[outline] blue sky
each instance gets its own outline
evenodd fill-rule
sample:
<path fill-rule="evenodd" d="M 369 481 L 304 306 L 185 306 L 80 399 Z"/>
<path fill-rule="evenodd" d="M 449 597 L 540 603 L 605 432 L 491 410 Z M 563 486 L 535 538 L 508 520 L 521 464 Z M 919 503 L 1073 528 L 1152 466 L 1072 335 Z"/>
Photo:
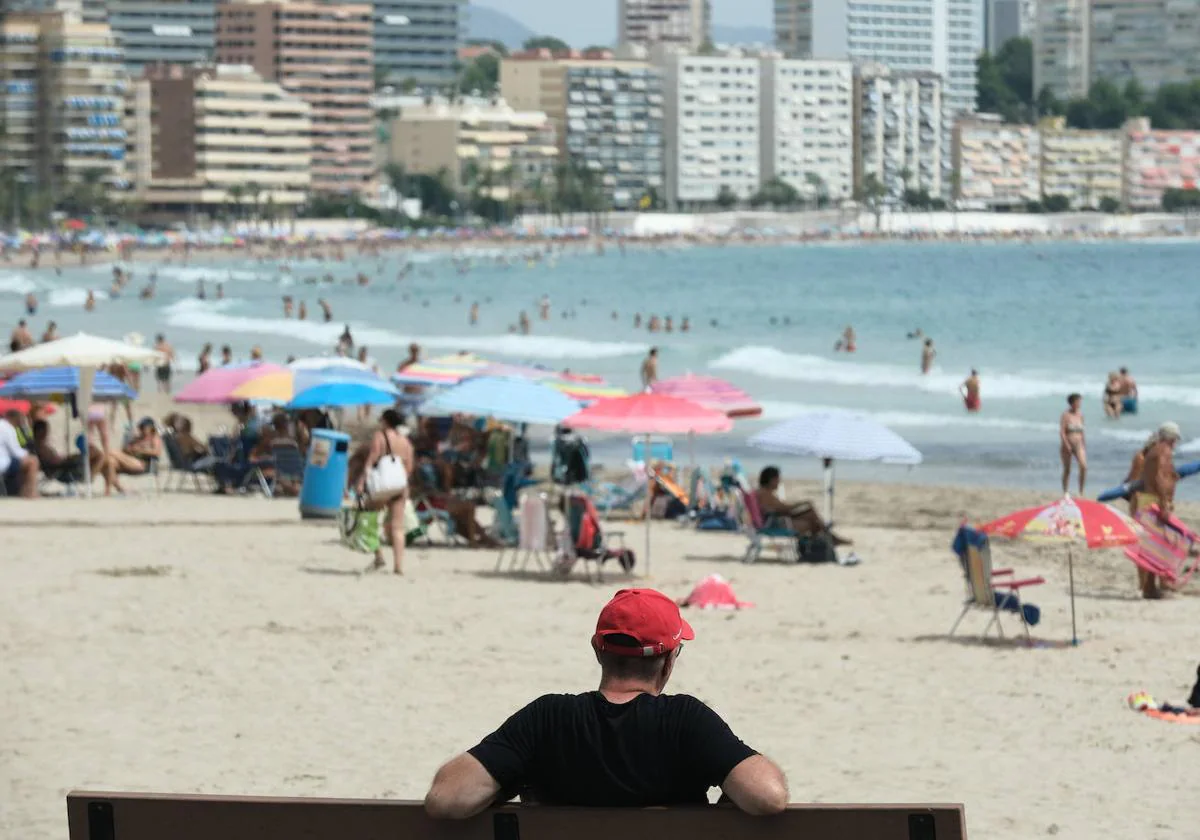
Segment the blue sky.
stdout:
<path fill-rule="evenodd" d="M 606 43 L 615 40 L 616 22 L 616 0 L 478 0 L 478 4 L 505 12 L 539 33 L 553 35 L 575 44 Z M 770 27 L 772 0 L 712 0 L 714 21 L 721 24 Z"/>

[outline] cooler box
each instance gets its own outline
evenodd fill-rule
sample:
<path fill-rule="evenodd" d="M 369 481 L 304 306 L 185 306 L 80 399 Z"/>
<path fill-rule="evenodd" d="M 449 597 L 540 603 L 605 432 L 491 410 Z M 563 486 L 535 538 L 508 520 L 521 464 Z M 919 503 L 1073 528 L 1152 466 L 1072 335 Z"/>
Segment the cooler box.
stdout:
<path fill-rule="evenodd" d="M 319 429 L 313 431 L 299 499 L 300 511 L 303 518 L 324 518 L 335 519 L 340 515 L 348 470 L 349 435 L 331 430 Z"/>

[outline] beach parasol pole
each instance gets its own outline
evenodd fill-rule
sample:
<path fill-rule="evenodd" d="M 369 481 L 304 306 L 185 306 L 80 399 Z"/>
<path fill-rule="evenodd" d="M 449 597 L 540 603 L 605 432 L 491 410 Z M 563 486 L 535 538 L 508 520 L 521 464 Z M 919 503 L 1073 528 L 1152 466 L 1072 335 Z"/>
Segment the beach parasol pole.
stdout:
<path fill-rule="evenodd" d="M 651 457 L 651 437 L 648 433 L 644 439 L 644 454 L 646 469 L 645 518 L 645 545 L 646 577 L 650 576 L 651 570 L 650 533 L 652 504 L 651 506 L 652 491 L 653 469 Z"/>
<path fill-rule="evenodd" d="M 1075 592 L 1073 570 L 1073 543 L 1069 543 L 1068 548 L 1069 581 L 1071 608 L 1072 630 L 1072 646 L 1078 646 L 1078 642 L 1076 624 L 1076 615 Z"/>
<path fill-rule="evenodd" d="M 826 526 L 831 528 L 833 524 L 834 504 L 834 472 L 833 459 L 828 457 L 823 459 L 823 465 L 824 469 L 823 476 L 824 480 L 825 502 L 824 518 Z"/>

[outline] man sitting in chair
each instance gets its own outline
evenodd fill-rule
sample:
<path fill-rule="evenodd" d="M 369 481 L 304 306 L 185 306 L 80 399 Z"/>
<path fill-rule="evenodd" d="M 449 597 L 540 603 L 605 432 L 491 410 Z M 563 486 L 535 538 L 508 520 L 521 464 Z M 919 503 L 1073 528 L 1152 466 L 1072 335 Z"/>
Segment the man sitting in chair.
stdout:
<path fill-rule="evenodd" d="M 795 533 L 802 536 L 813 536 L 828 533 L 835 546 L 852 545 L 851 541 L 834 534 L 822 520 L 809 501 L 790 503 L 781 500 L 777 492 L 781 481 L 781 473 L 779 467 L 769 466 L 760 471 L 759 486 L 754 492 L 755 498 L 764 517 L 775 517 L 787 520 Z"/>

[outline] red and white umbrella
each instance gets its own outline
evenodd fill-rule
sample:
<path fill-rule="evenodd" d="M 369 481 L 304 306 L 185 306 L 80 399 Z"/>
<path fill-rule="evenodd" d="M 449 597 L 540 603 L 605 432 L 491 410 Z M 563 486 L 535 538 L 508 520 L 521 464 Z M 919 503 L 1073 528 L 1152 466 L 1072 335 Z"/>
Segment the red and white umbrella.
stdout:
<path fill-rule="evenodd" d="M 701 406 L 721 412 L 732 418 L 752 417 L 759 416 L 762 412 L 762 407 L 744 391 L 731 383 L 717 377 L 687 374 L 658 381 L 651 385 L 651 392 L 689 400 Z"/>
<path fill-rule="evenodd" d="M 1073 572 L 1073 546 L 1082 542 L 1090 549 L 1116 548 L 1137 543 L 1140 539 L 1141 527 L 1130 517 L 1107 504 L 1088 500 L 1071 498 L 1069 495 L 1053 503 L 1018 511 L 980 526 L 978 530 L 984 533 L 1009 539 L 1022 539 L 1034 542 L 1067 543 L 1072 616 L 1072 643 L 1078 644 L 1075 613 L 1075 596 Z"/>

